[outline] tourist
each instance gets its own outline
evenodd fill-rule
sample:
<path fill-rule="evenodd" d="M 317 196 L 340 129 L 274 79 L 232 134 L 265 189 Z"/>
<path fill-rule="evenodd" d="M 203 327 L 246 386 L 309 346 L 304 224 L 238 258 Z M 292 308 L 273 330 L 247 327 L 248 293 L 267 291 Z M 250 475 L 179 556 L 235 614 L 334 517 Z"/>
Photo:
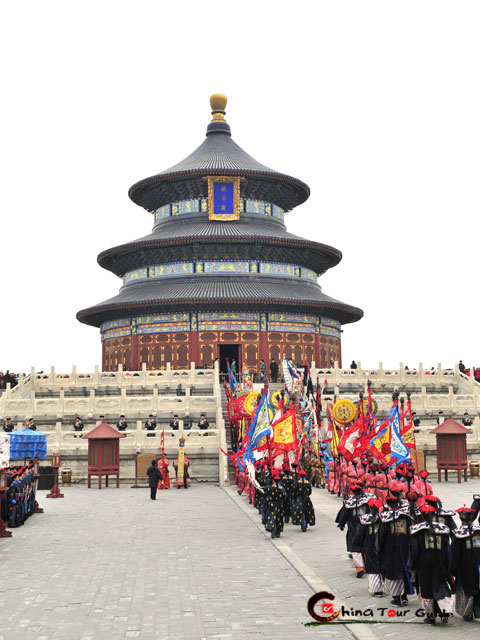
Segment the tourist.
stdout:
<path fill-rule="evenodd" d="M 3 430 L 8 433 L 14 431 L 14 423 L 12 422 L 10 417 L 7 417 L 5 423 L 4 421 Z"/>
<path fill-rule="evenodd" d="M 270 364 L 270 371 L 271 379 L 272 383 L 276 383 L 277 381 L 279 369 L 278 365 L 275 359 L 272 359 L 271 363 Z"/>
<path fill-rule="evenodd" d="M 148 419 L 145 423 L 145 427 L 148 432 L 149 430 L 149 433 L 147 433 L 147 437 L 153 437 L 156 435 L 152 432 L 156 430 L 156 422 L 153 416 L 153 414 L 149 414 Z"/>
<path fill-rule="evenodd" d="M 116 426 L 118 431 L 122 432 L 127 430 L 126 429 L 128 428 L 128 424 L 125 418 L 125 414 L 121 414 L 118 421 Z"/>
<path fill-rule="evenodd" d="M 463 360 L 460 360 L 458 366 L 459 371 L 464 374 L 465 374 L 465 366 L 462 361 Z"/>
<path fill-rule="evenodd" d="M 355 370 L 357 369 L 357 365 L 355 361 L 353 359 L 352 362 L 350 366 L 350 369 Z"/>
<path fill-rule="evenodd" d="M 162 475 L 157 465 L 157 460 L 153 459 L 151 462 L 151 466 L 147 469 L 147 473 L 149 481 L 150 492 L 150 496 L 152 500 L 156 500 L 156 496 L 158 484 L 162 479 Z"/>
<path fill-rule="evenodd" d="M 32 430 L 32 431 L 36 431 L 37 429 L 34 419 L 31 416 L 26 423 L 26 428 Z"/>
<path fill-rule="evenodd" d="M 436 418 L 437 425 L 440 425 L 444 423 L 446 418 L 445 417 L 442 410 L 439 410 L 439 413 L 437 419 Z"/>
<path fill-rule="evenodd" d="M 169 425 L 171 430 L 179 430 L 179 423 L 178 414 L 174 414 L 174 415 Z"/>

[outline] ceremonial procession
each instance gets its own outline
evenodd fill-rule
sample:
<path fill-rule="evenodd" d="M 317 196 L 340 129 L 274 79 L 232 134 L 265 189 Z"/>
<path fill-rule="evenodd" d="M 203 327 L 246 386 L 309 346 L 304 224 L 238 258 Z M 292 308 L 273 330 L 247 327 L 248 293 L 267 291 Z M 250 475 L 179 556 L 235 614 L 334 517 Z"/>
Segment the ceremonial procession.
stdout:
<path fill-rule="evenodd" d="M 395 393 L 391 410 L 385 420 L 379 422 L 375 416 L 377 409 L 369 380 L 366 399 L 361 392 L 358 402 L 340 398 L 332 405 L 325 401 L 329 427 L 322 429 L 322 388 L 317 380 L 315 394 L 307 362 L 300 372 L 291 361 L 284 359 L 281 368 L 286 390 L 270 392 L 266 383 L 260 395 L 242 387 L 228 364 L 228 385 L 225 381 L 232 441 L 239 443 L 237 450 L 229 456 L 235 468 L 235 480 L 238 490 L 259 513 L 262 523 L 273 538 L 280 537 L 286 524 L 300 525 L 302 533 L 315 524 L 315 514 L 311 499 L 312 487 L 322 488 L 341 499 L 343 503 L 334 521 L 340 532 L 346 531 L 346 549 L 357 579 L 365 576 L 369 595 L 379 598 L 388 597 L 389 604 L 399 608 L 409 606 L 409 596 L 419 598 L 426 624 L 448 623 L 454 611 L 468 623 L 480 617 L 480 524 L 475 524 L 480 512 L 480 494 L 474 494 L 471 505 L 448 510 L 435 495 L 426 470 L 419 470 L 410 395 L 406 402 Z"/>
<path fill-rule="evenodd" d="M 2 32 L 5 125 L 2 134 L 2 308 L 0 334 L 0 640 L 392 640 L 479 639 L 480 609 L 480 352 L 476 336 L 475 255 L 478 250 L 480 94 L 478 81 L 480 6 L 472 0 L 455 5 L 444 0 L 341 2 L 181 3 L 63 2 L 6 4 Z"/>

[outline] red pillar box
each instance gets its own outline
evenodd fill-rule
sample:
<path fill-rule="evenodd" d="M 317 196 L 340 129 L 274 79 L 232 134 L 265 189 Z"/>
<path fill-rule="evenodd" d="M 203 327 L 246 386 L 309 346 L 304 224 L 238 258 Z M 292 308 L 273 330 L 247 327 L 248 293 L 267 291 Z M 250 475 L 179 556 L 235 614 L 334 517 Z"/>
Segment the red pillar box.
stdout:
<path fill-rule="evenodd" d="M 431 433 L 436 434 L 437 448 L 437 459 L 438 481 L 441 482 L 441 471 L 444 470 L 445 474 L 445 481 L 448 481 L 448 469 L 456 470 L 458 474 L 458 483 L 461 483 L 461 473 L 464 472 L 464 481 L 467 482 L 467 450 L 466 435 L 472 431 L 452 419 L 447 419 L 446 421 L 432 430 Z"/>
<path fill-rule="evenodd" d="M 101 489 L 102 474 L 106 476 L 106 485 L 108 488 L 108 475 L 117 475 L 117 489 L 119 486 L 119 439 L 126 437 L 125 434 L 119 432 L 109 424 L 103 422 L 90 431 L 82 436 L 89 440 L 88 445 L 88 488 L 91 488 L 91 476 L 98 476 L 98 488 Z"/>
<path fill-rule="evenodd" d="M 60 492 L 58 485 L 58 473 L 60 465 L 60 454 L 54 453 L 52 455 L 52 461 L 51 465 L 54 471 L 54 485 L 51 490 L 49 494 L 47 494 L 46 498 L 63 498 L 64 494 Z"/>

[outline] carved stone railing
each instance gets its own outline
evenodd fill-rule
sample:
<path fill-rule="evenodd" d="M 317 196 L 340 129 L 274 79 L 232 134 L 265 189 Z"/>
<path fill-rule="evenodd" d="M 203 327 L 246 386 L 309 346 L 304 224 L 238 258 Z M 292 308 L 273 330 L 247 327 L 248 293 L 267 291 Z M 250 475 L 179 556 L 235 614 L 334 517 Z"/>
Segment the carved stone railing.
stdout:
<path fill-rule="evenodd" d="M 155 387 L 148 395 L 131 396 L 126 394 L 126 390 L 122 389 L 120 395 L 110 396 L 97 396 L 94 389 L 90 390 L 89 396 L 66 396 L 62 389 L 58 396 L 37 398 L 34 391 L 30 392 L 30 397 L 15 399 L 8 397 L 2 399 L 0 418 L 8 416 L 15 420 L 24 420 L 29 417 L 33 417 L 37 420 L 47 419 L 62 419 L 66 416 L 72 416 L 79 415 L 84 419 L 98 418 L 99 415 L 112 415 L 116 416 L 123 414 L 129 417 L 146 416 L 151 413 L 157 416 L 170 416 L 176 413 L 185 417 L 193 416 L 197 417 L 204 411 L 207 415 L 207 419 L 217 417 L 219 405 L 221 410 L 221 404 L 215 395 L 204 396 L 200 395 L 191 396 L 189 388 L 185 390 L 185 395 L 181 396 L 171 395 L 160 395 Z"/>
<path fill-rule="evenodd" d="M 73 367 L 71 372 L 58 373 L 53 366 L 49 372 L 37 373 L 33 368 L 28 376 L 21 375 L 17 385 L 12 389 L 8 386 L 3 396 L 10 398 L 21 398 L 28 397 L 32 391 L 46 392 L 51 391 L 57 392 L 62 390 L 72 392 L 77 389 L 97 389 L 113 387 L 119 389 L 133 389 L 137 388 L 167 390 L 176 390 L 180 384 L 183 389 L 196 387 L 203 388 L 213 388 L 215 381 L 218 377 L 218 365 L 213 369 L 196 369 L 193 362 L 188 370 L 173 370 L 168 362 L 165 370 L 147 370 L 144 364 L 141 371 L 124 371 L 121 364 L 117 372 L 101 372 L 96 365 L 94 372 L 81 373 L 77 371 L 77 367 Z"/>
<path fill-rule="evenodd" d="M 313 366 L 311 371 L 313 381 L 318 378 L 321 384 L 326 380 L 329 387 L 341 387 L 345 385 L 353 385 L 365 388 L 369 379 L 376 389 L 382 386 L 399 388 L 406 387 L 412 390 L 416 388 L 420 390 L 422 386 L 444 388 L 449 386 L 458 386 L 466 381 L 472 389 L 477 386 L 480 392 L 480 385 L 473 380 L 469 381 L 469 377 L 462 375 L 458 369 L 444 369 L 439 362 L 436 369 L 425 369 L 421 362 L 416 369 L 406 370 L 401 362 L 398 369 L 385 369 L 381 362 L 376 369 L 363 369 L 361 363 L 357 363 L 357 369 L 341 369 L 336 362 L 333 367 L 320 369 Z"/>
<path fill-rule="evenodd" d="M 131 453 L 144 449 L 155 449 L 160 448 L 161 436 L 164 432 L 165 449 L 178 449 L 180 437 L 185 437 L 187 448 L 198 450 L 204 448 L 219 449 L 224 437 L 224 430 L 218 428 L 203 430 L 197 428 L 183 429 L 183 420 L 179 420 L 179 430 L 163 429 L 157 428 L 154 432 L 145 430 L 141 421 L 136 421 L 136 428 L 130 428 L 123 432 L 126 437 L 120 439 L 120 452 Z M 63 453 L 86 452 L 88 447 L 88 440 L 82 437 L 83 432 L 74 432 L 71 426 L 57 422 L 54 429 L 45 432 L 47 437 L 47 450 L 50 455 L 54 450 Z"/>

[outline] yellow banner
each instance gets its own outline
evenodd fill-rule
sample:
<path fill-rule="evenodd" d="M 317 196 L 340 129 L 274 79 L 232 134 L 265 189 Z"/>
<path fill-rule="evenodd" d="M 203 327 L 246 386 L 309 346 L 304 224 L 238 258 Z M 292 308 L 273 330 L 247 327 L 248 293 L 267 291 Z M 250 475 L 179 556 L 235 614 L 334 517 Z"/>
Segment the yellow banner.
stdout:
<path fill-rule="evenodd" d="M 273 443 L 279 445 L 296 445 L 296 419 L 294 411 L 289 410 L 282 419 L 272 425 L 273 429 Z"/>
<path fill-rule="evenodd" d="M 177 463 L 177 472 L 176 485 L 184 485 L 184 446 L 180 445 L 179 447 Z"/>

